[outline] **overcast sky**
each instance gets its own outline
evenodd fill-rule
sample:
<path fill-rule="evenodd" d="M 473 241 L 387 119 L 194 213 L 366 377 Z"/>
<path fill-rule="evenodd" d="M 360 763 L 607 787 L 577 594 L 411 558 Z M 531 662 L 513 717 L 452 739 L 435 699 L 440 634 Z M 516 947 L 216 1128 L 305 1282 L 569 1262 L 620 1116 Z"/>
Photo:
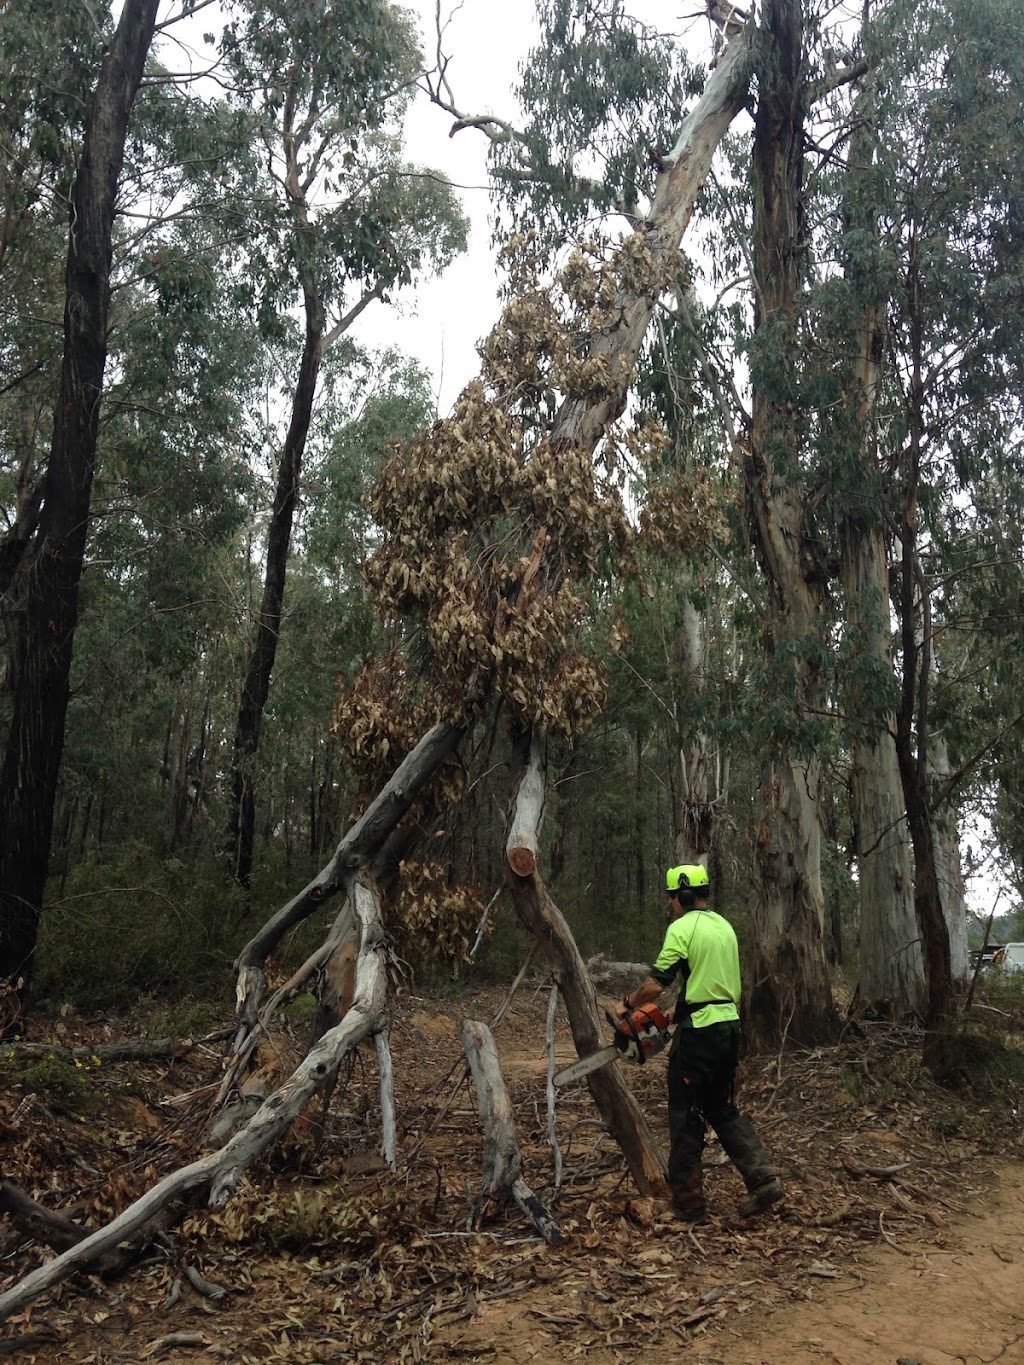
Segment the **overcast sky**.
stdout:
<path fill-rule="evenodd" d="M 433 376 L 439 414 L 446 415 L 463 386 L 478 372 L 475 344 L 497 320 L 497 284 L 490 238 L 486 135 L 469 128 L 449 137 L 453 120 L 424 97 L 417 102 L 407 123 L 407 159 L 443 171 L 459 188 L 465 211 L 472 223 L 469 248 L 441 277 L 417 289 L 416 298 L 399 302 L 399 317 L 391 310 L 367 310 L 356 333 L 369 344 L 391 343 L 420 360 Z M 466 0 L 460 5 L 442 0 L 442 15 L 450 15 L 443 47 L 449 58 L 448 78 L 457 107 L 466 114 L 490 113 L 515 123 L 517 115 L 512 93 L 518 67 L 536 35 L 534 0 Z M 418 18 L 428 65 L 436 49 L 435 0 L 412 0 L 406 5 Z"/>

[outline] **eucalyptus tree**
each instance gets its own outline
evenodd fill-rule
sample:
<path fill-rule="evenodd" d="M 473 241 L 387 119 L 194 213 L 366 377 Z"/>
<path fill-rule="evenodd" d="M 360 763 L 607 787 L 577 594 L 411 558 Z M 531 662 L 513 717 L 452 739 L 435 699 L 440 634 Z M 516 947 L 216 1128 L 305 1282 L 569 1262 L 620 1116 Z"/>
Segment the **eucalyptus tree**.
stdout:
<path fill-rule="evenodd" d="M 881 78 L 874 67 L 858 82 L 853 104 L 838 111 L 832 145 L 846 152 L 835 159 L 837 186 L 822 196 L 826 209 L 819 216 L 820 275 L 817 294 L 817 333 L 834 363 L 835 393 L 821 420 L 820 459 L 826 498 L 835 526 L 843 594 L 843 623 L 835 670 L 841 734 L 850 751 L 850 796 L 852 840 L 858 871 L 859 912 L 858 1001 L 867 1010 L 922 1017 L 926 999 L 926 982 L 913 894 L 913 871 L 902 784 L 895 747 L 895 713 L 898 697 L 894 670 L 889 548 L 892 463 L 881 432 L 880 412 L 890 280 L 881 243 L 877 145 L 884 132 L 877 124 L 876 87 Z M 834 246 L 821 243 L 832 236 L 835 224 L 841 228 Z"/>
<path fill-rule="evenodd" d="M 806 274 L 804 158 L 808 147 L 809 110 L 824 95 L 846 87 L 863 66 L 833 40 L 827 42 L 816 19 L 807 38 L 800 4 L 766 6 L 757 32 L 755 122 L 751 159 L 752 210 L 742 204 L 707 235 L 709 265 L 695 259 L 690 274 L 714 280 L 724 258 L 752 277 L 750 301 L 731 310 L 736 350 L 747 353 L 753 407 L 744 413 L 738 377 L 701 360 L 701 381 L 712 390 L 721 433 L 708 444 L 725 455 L 718 472 L 744 489 L 745 515 L 737 544 L 754 548 L 762 582 L 744 585 L 760 616 L 756 629 L 768 645 L 754 669 L 760 680 L 759 740 L 766 759 L 761 781 L 761 809 L 752 823 L 754 952 L 749 1020 L 765 1038 L 829 1036 L 836 1024 L 824 954 L 819 815 L 820 752 L 828 726 L 826 637 L 829 564 L 806 500 L 813 385 L 804 385 L 802 369 Z M 621 5 L 572 5 L 553 2 L 542 10 L 549 40 L 532 57 L 522 86 L 526 97 L 544 91 L 556 114 L 542 107 L 533 138 L 498 138 L 498 158 L 514 213 L 526 195 L 532 205 L 559 203 L 551 218 L 598 209 L 630 212 L 660 160 L 658 121 L 668 99 L 689 79 L 685 60 L 668 37 L 631 26 Z M 614 58 L 632 41 L 649 60 L 626 67 Z M 676 76 L 651 90 L 655 55 Z M 575 82 L 587 91 L 577 101 L 564 101 L 564 85 Z M 545 164 L 540 148 L 547 129 L 554 152 Z M 647 510 L 653 517 L 664 494 L 660 485 Z M 676 283 L 676 298 L 686 301 L 688 280 Z M 611 168 L 606 184 L 592 168 Z M 544 190 L 534 188 L 542 171 L 548 171 Z M 616 104 L 615 81 L 621 81 L 622 101 Z"/>
<path fill-rule="evenodd" d="M 422 62 L 409 16 L 386 0 L 354 6 L 330 0 L 298 5 L 271 0 L 230 7 L 220 46 L 230 98 L 251 112 L 252 135 L 265 149 L 268 178 L 254 197 L 252 233 L 246 255 L 259 280 L 254 301 L 264 324 L 287 329 L 293 308 L 301 311 L 303 333 L 294 380 L 281 380 L 280 395 L 289 412 L 278 461 L 276 487 L 267 531 L 263 590 L 244 669 L 233 750 L 229 831 L 233 871 L 245 886 L 251 875 L 255 813 L 254 769 L 279 635 L 292 528 L 301 493 L 302 467 L 324 353 L 374 300 L 387 298 L 425 271 L 443 266 L 464 243 L 464 227 L 449 186 L 439 175 L 407 165 L 401 155 L 401 124 Z"/>
<path fill-rule="evenodd" d="M 915 897 L 927 962 L 934 1065 L 945 1065 L 937 1026 L 952 1010 L 949 936 L 943 912 L 942 839 L 946 812 L 963 774 L 977 775 L 1019 722 L 1013 712 L 982 734 L 967 735 L 957 717 L 969 671 L 947 669 L 946 653 L 957 659 L 957 605 L 970 601 L 970 573 L 944 576 L 945 560 L 979 564 L 979 588 L 995 534 L 1016 496 L 1022 356 L 1019 325 L 1024 254 L 1020 223 L 1022 192 L 1021 42 L 1024 9 L 1016 2 L 979 7 L 940 3 L 880 17 L 878 39 L 889 55 L 889 95 L 894 111 L 880 159 L 887 191 L 880 223 L 896 269 L 890 307 L 891 403 L 885 415 L 886 435 L 898 477 L 897 537 L 901 691 L 895 735 L 915 859 Z M 936 742 L 949 746 L 954 771 L 934 781 Z M 1002 508 L 992 498 L 996 491 L 1007 499 Z M 1013 666 L 1013 653 L 999 667 Z"/>
<path fill-rule="evenodd" d="M 155 28 L 158 0 L 127 0 L 104 54 L 85 122 L 83 144 L 72 191 L 65 285 L 63 364 L 54 412 L 52 439 L 32 557 L 32 580 L 14 648 L 14 705 L 0 780 L 0 974 L 15 981 L 27 976 L 36 939 L 50 849 L 54 795 L 63 747 L 79 589 L 89 518 L 106 355 L 115 205 L 129 121 Z"/>
<path fill-rule="evenodd" d="M 67 5 L 42 3 L 5 8 L 0 23 L 0 367 L 0 594 L 6 594 L 35 527 L 42 496 L 40 470 L 47 446 L 54 392 L 60 367 L 62 281 L 52 264 L 67 250 L 67 218 L 75 171 L 74 149 L 81 135 L 82 110 L 95 83 L 100 53 L 95 16 L 86 24 Z"/>

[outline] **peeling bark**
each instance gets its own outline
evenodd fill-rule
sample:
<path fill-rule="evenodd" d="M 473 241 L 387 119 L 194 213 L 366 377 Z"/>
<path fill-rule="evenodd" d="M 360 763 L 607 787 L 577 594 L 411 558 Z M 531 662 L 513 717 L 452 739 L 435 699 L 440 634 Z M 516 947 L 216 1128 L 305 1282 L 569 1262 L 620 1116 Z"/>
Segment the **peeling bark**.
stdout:
<path fill-rule="evenodd" d="M 856 735 L 851 748 L 851 802 L 859 877 L 860 925 L 859 1000 L 871 1010 L 896 1015 L 923 1015 L 926 995 L 920 934 L 914 909 L 912 857 L 894 735 L 896 718 L 891 712 L 881 717 L 876 729 Z M 854 360 L 847 383 L 844 440 L 850 448 L 852 466 L 862 471 L 861 485 L 840 525 L 840 552 L 846 623 L 854 648 L 876 664 L 880 673 L 893 670 L 888 553 L 880 508 L 858 509 L 865 486 L 878 488 L 876 413 L 884 339 L 885 313 L 881 300 L 867 306 L 858 322 Z M 857 97 L 846 173 L 851 179 L 872 165 L 874 157 L 872 116 L 873 92 L 869 84 Z M 848 229 L 862 231 L 877 239 L 878 226 L 875 213 L 860 207 L 856 184 L 850 184 L 852 208 L 846 214 Z M 872 698 L 855 696 L 856 709 L 867 715 L 873 710 Z M 851 259 L 845 272 L 853 285 L 857 285 L 859 264 Z"/>
<path fill-rule="evenodd" d="M 817 656 L 822 632 L 825 575 L 817 541 L 810 531 L 798 481 L 800 438 L 796 415 L 797 389 L 790 368 L 797 351 L 796 327 L 805 253 L 802 173 L 804 149 L 804 43 L 800 0 L 767 0 L 762 25 L 767 54 L 761 64 L 754 138 L 754 268 L 756 288 L 753 422 L 743 466 L 748 522 L 771 602 L 765 647 L 775 658 L 789 660 L 795 692 L 789 703 L 811 715 L 821 706 L 823 680 Z M 744 1013 L 750 1035 L 771 1046 L 788 1037 L 811 1045 L 834 1037 L 838 1029 L 824 947 L 824 909 L 820 875 L 820 766 L 817 756 L 797 757 L 791 743 L 782 742 L 764 765 L 759 790 L 761 817 L 754 831 L 751 894 L 754 927 Z"/>

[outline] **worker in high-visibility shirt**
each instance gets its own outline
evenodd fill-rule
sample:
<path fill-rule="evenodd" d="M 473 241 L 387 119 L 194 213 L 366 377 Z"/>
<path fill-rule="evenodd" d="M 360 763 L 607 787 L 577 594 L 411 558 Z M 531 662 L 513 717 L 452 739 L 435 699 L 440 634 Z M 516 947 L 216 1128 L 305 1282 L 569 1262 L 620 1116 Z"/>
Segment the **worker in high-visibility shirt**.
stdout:
<path fill-rule="evenodd" d="M 745 1218 L 768 1208 L 782 1197 L 783 1189 L 777 1168 L 747 1118 L 739 1112 L 734 1099 L 740 1048 L 739 1002 L 741 994 L 738 944 L 730 922 L 708 906 L 710 886 L 707 870 L 698 864 L 670 868 L 666 875 L 669 922 L 663 945 L 649 976 L 636 991 L 625 996 L 617 1010 L 620 1016 L 654 1000 L 679 978 L 679 995 L 668 1017 L 677 1023 L 667 1068 L 670 1143 L 669 1174 L 673 1209 L 685 1222 L 700 1223 L 706 1218 L 702 1163 L 707 1123 L 711 1125 L 747 1187 L 748 1197 L 739 1208 Z"/>

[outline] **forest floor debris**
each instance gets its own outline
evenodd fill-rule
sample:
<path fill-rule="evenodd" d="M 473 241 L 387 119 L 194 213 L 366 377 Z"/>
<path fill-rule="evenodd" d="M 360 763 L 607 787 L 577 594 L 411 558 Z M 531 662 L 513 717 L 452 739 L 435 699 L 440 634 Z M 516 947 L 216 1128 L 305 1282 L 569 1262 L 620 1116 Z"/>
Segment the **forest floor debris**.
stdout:
<path fill-rule="evenodd" d="M 857 1365 L 916 1359 L 923 1365 L 973 1350 L 983 1359 L 1024 1358 L 1024 1311 L 1015 1307 L 1024 1243 L 1024 1137 L 1019 1096 L 1009 1088 L 986 1101 L 936 1086 L 920 1069 L 920 1035 L 885 1023 L 859 1022 L 837 1046 L 744 1059 L 742 1102 L 782 1166 L 787 1199 L 749 1224 L 735 1216 L 743 1187 L 714 1141 L 707 1150 L 710 1221 L 690 1232 L 637 1195 L 583 1083 L 559 1092 L 556 1127 L 563 1177 L 557 1190 L 547 1122 L 544 1029 L 548 985 L 521 989 L 494 1032 L 528 1180 L 558 1219 L 566 1245 L 548 1247 L 515 1206 L 485 1207 L 477 1227 L 468 1226 L 482 1175 L 482 1133 L 456 1030 L 462 1018 L 492 1019 L 504 992 L 474 989 L 442 999 L 407 998 L 397 1007 L 392 1037 L 399 1125 L 399 1170 L 380 1171 L 375 1055 L 357 1048 L 322 1127 L 315 1109 L 284 1146 L 253 1168 L 235 1200 L 217 1214 L 197 1203 L 133 1270 L 114 1279 L 80 1275 L 0 1325 L 0 1360 L 67 1362 L 195 1361 L 394 1362 L 442 1360 L 628 1363 L 667 1348 L 699 1365 L 832 1360 Z M 0 1106 L 3 1176 L 48 1208 L 97 1227 L 197 1151 L 223 1055 L 206 1043 L 181 1056 L 104 1063 L 37 1056 L 3 1064 Z M 8 1287 L 52 1254 L 5 1222 L 0 1225 L 0 1286 Z M 662 1141 L 666 1126 L 663 1059 L 628 1073 Z M 87 1048 L 110 1042 L 117 1029 L 65 1016 L 58 1045 Z M 556 1066 L 575 1057 L 564 1016 L 556 1033 Z"/>

